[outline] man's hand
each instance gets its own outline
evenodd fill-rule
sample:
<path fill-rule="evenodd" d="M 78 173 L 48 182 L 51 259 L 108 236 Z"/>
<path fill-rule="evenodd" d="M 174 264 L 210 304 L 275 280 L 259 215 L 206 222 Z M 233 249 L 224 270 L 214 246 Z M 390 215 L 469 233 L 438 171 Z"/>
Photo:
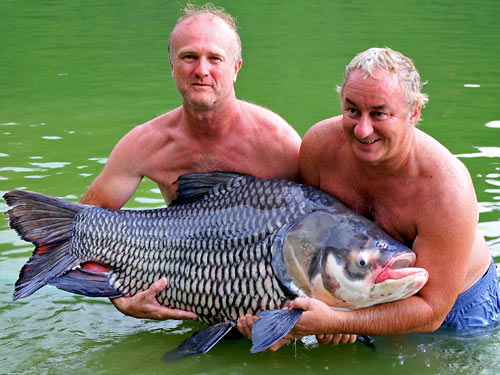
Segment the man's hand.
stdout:
<path fill-rule="evenodd" d="M 241 316 L 237 324 L 237 328 L 240 333 L 248 339 L 252 341 L 252 330 L 254 323 L 260 318 L 256 315 L 253 315 L 249 313 L 247 315 Z M 289 334 L 274 344 L 266 350 L 276 351 L 281 347 L 287 344 L 294 339 L 294 336 L 289 333 Z"/>
<path fill-rule="evenodd" d="M 171 309 L 159 304 L 155 296 L 168 286 L 168 281 L 165 277 L 152 284 L 148 290 L 141 292 L 131 297 L 124 297 L 112 299 L 111 300 L 115 307 L 123 314 L 137 318 L 142 318 L 159 320 L 174 319 L 196 319 L 198 314 L 177 309 Z"/>
<path fill-rule="evenodd" d="M 334 333 L 336 331 L 331 327 L 336 327 L 335 322 L 338 321 L 337 312 L 325 303 L 315 298 L 298 298 L 290 302 L 290 309 L 302 309 L 304 311 L 300 318 L 292 330 L 293 334 L 301 337 L 313 334 L 318 335 L 326 335 Z"/>
<path fill-rule="evenodd" d="M 256 315 L 255 315 L 248 313 L 247 315 L 241 316 L 237 324 L 237 328 L 240 333 L 244 336 L 251 341 L 252 339 L 252 332 L 253 324 L 260 318 Z"/>
<path fill-rule="evenodd" d="M 356 343 L 357 335 L 353 334 L 328 334 L 326 335 L 318 335 L 316 336 L 317 340 L 320 345 L 328 345 L 332 346 L 345 344 L 349 343 L 350 344 Z"/>
<path fill-rule="evenodd" d="M 300 298 L 293 301 L 290 307 L 305 310 L 301 317 L 292 331 L 283 338 L 271 346 L 268 350 L 275 351 L 287 344 L 294 339 L 299 339 L 305 336 L 315 334 L 319 344 L 332 346 L 341 344 L 354 343 L 358 336 L 354 334 L 348 334 L 336 333 L 332 334 L 328 333 L 324 334 L 324 324 L 321 324 L 332 311 L 329 306 L 318 300 L 307 298 Z M 258 320 L 257 316 L 250 314 L 240 317 L 237 327 L 241 334 L 250 340 L 252 339 L 252 332 L 253 324 Z M 297 329 L 299 323 L 301 324 Z"/>

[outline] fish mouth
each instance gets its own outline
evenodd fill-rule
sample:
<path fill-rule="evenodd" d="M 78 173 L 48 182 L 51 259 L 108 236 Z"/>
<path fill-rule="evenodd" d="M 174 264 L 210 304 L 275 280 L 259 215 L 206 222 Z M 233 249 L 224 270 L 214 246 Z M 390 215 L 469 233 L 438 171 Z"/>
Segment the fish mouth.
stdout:
<path fill-rule="evenodd" d="M 404 253 L 395 256 L 392 258 L 377 277 L 375 280 L 375 284 L 380 283 L 389 279 L 401 279 L 420 271 L 420 269 L 412 268 L 416 262 L 416 255 L 413 253 Z"/>

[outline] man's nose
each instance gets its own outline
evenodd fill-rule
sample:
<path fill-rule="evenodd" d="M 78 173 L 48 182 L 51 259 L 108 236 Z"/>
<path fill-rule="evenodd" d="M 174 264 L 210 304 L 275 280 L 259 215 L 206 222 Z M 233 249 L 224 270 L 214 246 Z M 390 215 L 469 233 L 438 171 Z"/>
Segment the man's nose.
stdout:
<path fill-rule="evenodd" d="M 370 117 L 369 114 L 364 113 L 360 116 L 359 120 L 354 129 L 355 136 L 359 139 L 363 139 L 367 137 L 372 133 L 373 133 L 373 125 Z"/>
<path fill-rule="evenodd" d="M 198 59 L 198 60 L 195 72 L 198 75 L 204 77 L 202 76 L 207 76 L 209 73 L 209 63 L 206 58 L 202 57 Z"/>

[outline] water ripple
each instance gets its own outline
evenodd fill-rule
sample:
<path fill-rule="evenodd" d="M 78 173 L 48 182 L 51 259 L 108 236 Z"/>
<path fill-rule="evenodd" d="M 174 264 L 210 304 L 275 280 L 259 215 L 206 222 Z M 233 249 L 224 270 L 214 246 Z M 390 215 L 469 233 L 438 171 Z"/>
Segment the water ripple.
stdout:
<path fill-rule="evenodd" d="M 486 123 L 485 126 L 491 128 L 500 128 L 500 121 L 493 121 Z"/>
<path fill-rule="evenodd" d="M 69 165 L 72 163 L 70 162 L 47 162 L 43 163 L 33 162 L 28 164 L 35 166 L 37 166 L 43 168 L 62 168 L 67 165 Z"/>
<path fill-rule="evenodd" d="M 493 158 L 500 157 L 500 147 L 473 147 L 475 148 L 480 152 L 476 153 L 458 154 L 457 153 L 456 157 L 461 158 L 471 158 L 484 157 Z"/>

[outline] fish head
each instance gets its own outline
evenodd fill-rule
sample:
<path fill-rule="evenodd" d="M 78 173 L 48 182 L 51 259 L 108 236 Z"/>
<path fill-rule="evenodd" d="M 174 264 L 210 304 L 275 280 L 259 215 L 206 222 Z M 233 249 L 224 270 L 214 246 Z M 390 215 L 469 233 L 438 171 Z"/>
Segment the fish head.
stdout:
<path fill-rule="evenodd" d="M 307 216 L 290 229 L 283 243 L 283 259 L 289 277 L 288 284 L 301 294 L 320 299 L 331 306 L 350 309 L 355 309 L 406 298 L 418 292 L 427 283 L 428 275 L 425 269 L 413 267 L 416 261 L 416 255 L 411 249 L 391 237 L 374 223 L 353 212 L 348 210 L 338 213 L 317 211 Z"/>

